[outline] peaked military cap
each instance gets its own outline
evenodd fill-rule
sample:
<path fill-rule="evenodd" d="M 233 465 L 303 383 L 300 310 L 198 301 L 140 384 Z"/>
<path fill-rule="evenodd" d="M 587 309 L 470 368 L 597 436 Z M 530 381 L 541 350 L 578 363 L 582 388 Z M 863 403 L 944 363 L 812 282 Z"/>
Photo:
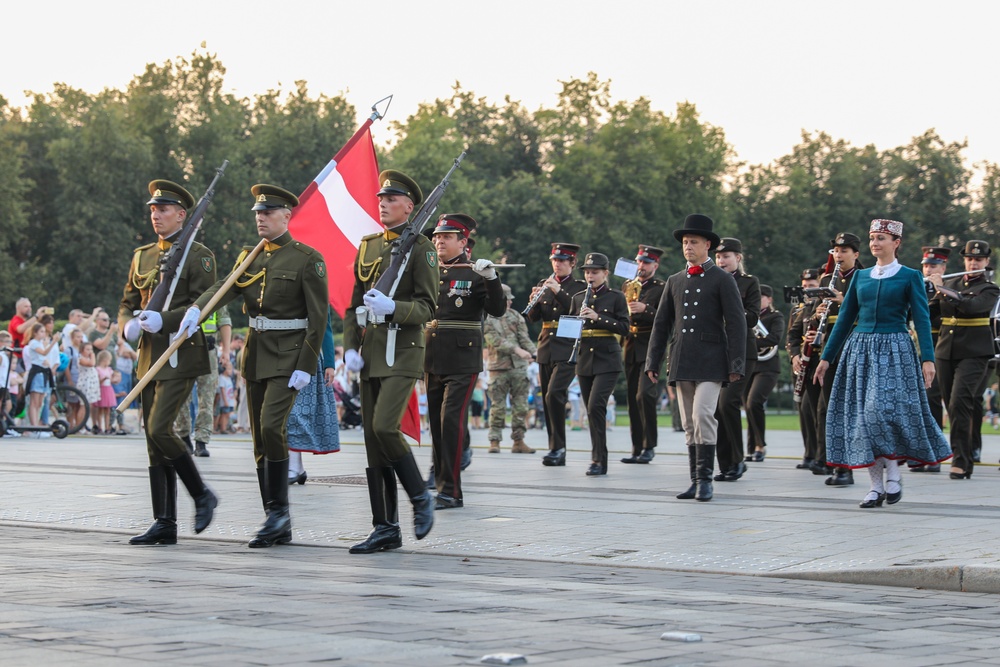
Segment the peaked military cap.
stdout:
<path fill-rule="evenodd" d="M 742 243 L 739 239 L 728 237 L 723 237 L 715 250 L 716 253 L 731 252 L 741 254 L 743 253 Z"/>
<path fill-rule="evenodd" d="M 684 235 L 695 235 L 700 236 L 709 240 L 713 248 L 719 245 L 721 240 L 719 236 L 713 231 L 714 222 L 710 217 L 700 214 L 690 214 L 685 218 L 683 227 L 674 231 L 673 234 L 677 241 L 682 241 Z"/>
<path fill-rule="evenodd" d="M 593 252 L 586 255 L 584 263 L 581 268 L 584 269 L 601 269 L 608 270 L 610 266 L 609 258 L 605 254 Z"/>
<path fill-rule="evenodd" d="M 760 287 L 760 292 L 761 296 L 765 296 L 773 299 L 773 289 L 770 285 L 762 284 L 758 287 Z"/>
<path fill-rule="evenodd" d="M 470 236 L 467 240 L 466 250 L 467 254 L 471 255 L 471 253 L 476 243 L 475 238 Z"/>
<path fill-rule="evenodd" d="M 923 257 L 921 263 L 922 264 L 941 264 L 946 263 L 950 255 L 951 249 L 949 248 L 937 247 L 931 247 L 927 246 L 922 248 Z"/>
<path fill-rule="evenodd" d="M 552 243 L 552 248 L 550 256 L 550 259 L 569 260 L 575 260 L 580 249 L 579 245 L 568 243 Z"/>
<path fill-rule="evenodd" d="M 861 239 L 857 236 L 851 233 L 841 232 L 834 239 L 830 240 L 830 247 L 849 247 L 860 253 Z"/>
<path fill-rule="evenodd" d="M 639 244 L 636 259 L 638 261 L 651 262 L 658 262 L 663 254 L 663 250 L 657 247 Z"/>
<path fill-rule="evenodd" d="M 422 191 L 414 180 L 402 172 L 395 170 L 384 170 L 379 175 L 379 180 L 381 188 L 376 195 L 399 194 L 409 197 L 416 207 L 423 201 Z"/>
<path fill-rule="evenodd" d="M 802 271 L 801 276 L 801 280 L 818 280 L 820 277 L 820 270 L 817 268 L 809 268 Z"/>
<path fill-rule="evenodd" d="M 971 257 L 982 258 L 989 257 L 991 253 L 991 249 L 988 243 L 982 240 L 969 240 L 960 254 L 964 257 Z"/>
<path fill-rule="evenodd" d="M 472 217 L 464 214 L 443 214 L 439 218 L 432 234 L 445 233 L 457 233 L 468 239 L 470 234 L 476 229 L 477 223 Z"/>
<path fill-rule="evenodd" d="M 151 198 L 145 205 L 162 204 L 175 204 L 187 209 L 193 208 L 195 201 L 194 197 L 183 187 L 178 184 L 168 180 L 158 179 L 149 182 L 148 189 Z"/>
<path fill-rule="evenodd" d="M 265 184 L 258 184 L 251 187 L 251 191 L 255 199 L 255 205 L 250 209 L 254 211 L 281 208 L 291 209 L 299 204 L 297 196 L 282 188 L 273 185 Z"/>

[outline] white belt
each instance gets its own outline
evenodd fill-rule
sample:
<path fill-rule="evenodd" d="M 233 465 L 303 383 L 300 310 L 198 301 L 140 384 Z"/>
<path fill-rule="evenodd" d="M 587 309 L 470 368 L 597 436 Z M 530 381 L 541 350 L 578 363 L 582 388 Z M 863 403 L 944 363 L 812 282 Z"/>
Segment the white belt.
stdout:
<path fill-rule="evenodd" d="M 255 330 L 259 331 L 276 330 L 302 330 L 308 327 L 308 318 L 288 319 L 273 319 L 263 316 L 258 316 L 250 319 L 249 326 Z"/>

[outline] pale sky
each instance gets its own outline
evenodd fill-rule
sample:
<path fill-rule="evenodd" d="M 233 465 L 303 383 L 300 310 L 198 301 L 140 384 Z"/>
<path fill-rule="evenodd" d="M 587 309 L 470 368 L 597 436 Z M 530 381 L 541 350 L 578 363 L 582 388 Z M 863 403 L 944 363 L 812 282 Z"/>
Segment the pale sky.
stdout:
<path fill-rule="evenodd" d="M 227 68 L 226 87 L 243 97 L 306 79 L 312 93 L 344 94 L 364 119 L 372 102 L 394 93 L 388 120 L 404 120 L 421 102 L 449 96 L 454 83 L 498 103 L 506 93 L 532 110 L 555 106 L 560 80 L 585 77 L 590 70 L 610 81 L 614 101 L 648 97 L 655 108 L 671 113 L 680 100 L 695 103 L 704 121 L 722 128 L 741 160 L 760 164 L 790 152 L 804 130 L 821 130 L 857 146 L 873 143 L 880 149 L 899 146 L 932 127 L 947 141 L 968 141 L 967 160 L 1000 162 L 1000 93 L 997 86 L 996 28 L 1000 23 L 1000 2 L 940 1 L 687 1 L 506 0 L 495 3 L 426 0 L 367 2 L 173 0 L 169 3 L 105 0 L 87 3 L 7 1 L 3 9 L 4 36 L 0 41 L 0 93 L 16 106 L 25 105 L 24 91 L 48 92 L 57 81 L 94 93 L 105 87 L 122 88 L 148 64 L 190 55 L 204 40 Z M 376 142 L 385 141 L 388 130 L 375 127 Z"/>

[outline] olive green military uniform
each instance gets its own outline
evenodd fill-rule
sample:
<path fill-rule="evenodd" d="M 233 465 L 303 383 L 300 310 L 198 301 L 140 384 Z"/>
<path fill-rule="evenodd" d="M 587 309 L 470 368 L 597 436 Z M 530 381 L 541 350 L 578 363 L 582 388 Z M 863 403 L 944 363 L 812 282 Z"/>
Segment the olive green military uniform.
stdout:
<path fill-rule="evenodd" d="M 278 461 L 288 459 L 286 423 L 298 391 L 288 387 L 288 379 L 297 369 L 313 377 L 318 362 L 328 309 L 328 288 L 325 260 L 318 251 L 294 239 L 287 232 L 265 245 L 264 249 L 238 278 L 235 284 L 220 300 L 219 307 L 243 295 L 246 313 L 250 318 L 250 326 L 241 359 L 241 373 L 246 381 L 255 459 L 260 467 L 263 460 Z M 307 320 L 306 324 L 294 329 L 268 329 L 265 323 L 258 329 L 254 320 L 259 317 L 275 320 Z M 220 280 L 197 300 L 195 305 L 203 310 L 225 280 Z M 246 246 L 235 264 L 240 264 L 253 246 Z"/>
<path fill-rule="evenodd" d="M 487 317 L 484 328 L 484 337 L 487 347 L 487 368 L 489 372 L 489 385 L 488 392 L 490 400 L 489 438 L 491 442 L 501 440 L 506 418 L 506 402 L 509 395 L 511 407 L 511 437 L 514 442 L 523 441 L 525 435 L 530 383 L 527 373 L 529 362 L 513 352 L 517 346 L 535 356 L 536 348 L 530 337 L 524 318 L 513 307 L 509 307 L 500 317 Z"/>
<path fill-rule="evenodd" d="M 412 248 L 409 261 L 394 293 L 395 311 L 383 324 L 371 323 L 362 330 L 354 315 L 355 309 L 363 304 L 363 295 L 372 288 L 380 275 L 390 264 L 393 241 L 399 237 L 395 232 L 387 230 L 381 234 L 366 236 L 362 240 L 354 266 L 356 280 L 351 302 L 345 322 L 345 349 L 359 349 L 365 364 L 361 371 L 362 413 L 368 462 L 371 467 L 387 466 L 409 453 L 409 447 L 399 427 L 417 379 L 424 375 L 425 336 L 424 325 L 433 319 L 436 306 L 439 276 L 436 250 L 430 240 L 420 234 Z M 393 365 L 387 364 L 386 353 L 390 330 L 396 331 Z"/>

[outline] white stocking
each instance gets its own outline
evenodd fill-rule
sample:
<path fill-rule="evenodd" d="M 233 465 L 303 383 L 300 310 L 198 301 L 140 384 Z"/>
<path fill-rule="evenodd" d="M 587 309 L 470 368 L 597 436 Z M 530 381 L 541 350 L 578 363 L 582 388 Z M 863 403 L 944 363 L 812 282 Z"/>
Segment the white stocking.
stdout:
<path fill-rule="evenodd" d="M 301 452 L 295 451 L 289 451 L 289 478 L 295 478 L 304 471 Z"/>
<path fill-rule="evenodd" d="M 886 477 L 886 491 L 893 493 L 899 493 L 901 489 L 901 478 L 898 463 L 896 460 L 885 459 Z"/>
<path fill-rule="evenodd" d="M 880 494 L 884 493 L 883 472 L 886 460 L 883 458 L 876 458 L 875 463 L 869 468 L 869 472 L 871 480 L 871 491 Z M 897 477 L 898 475 L 898 467 L 897 469 Z"/>

